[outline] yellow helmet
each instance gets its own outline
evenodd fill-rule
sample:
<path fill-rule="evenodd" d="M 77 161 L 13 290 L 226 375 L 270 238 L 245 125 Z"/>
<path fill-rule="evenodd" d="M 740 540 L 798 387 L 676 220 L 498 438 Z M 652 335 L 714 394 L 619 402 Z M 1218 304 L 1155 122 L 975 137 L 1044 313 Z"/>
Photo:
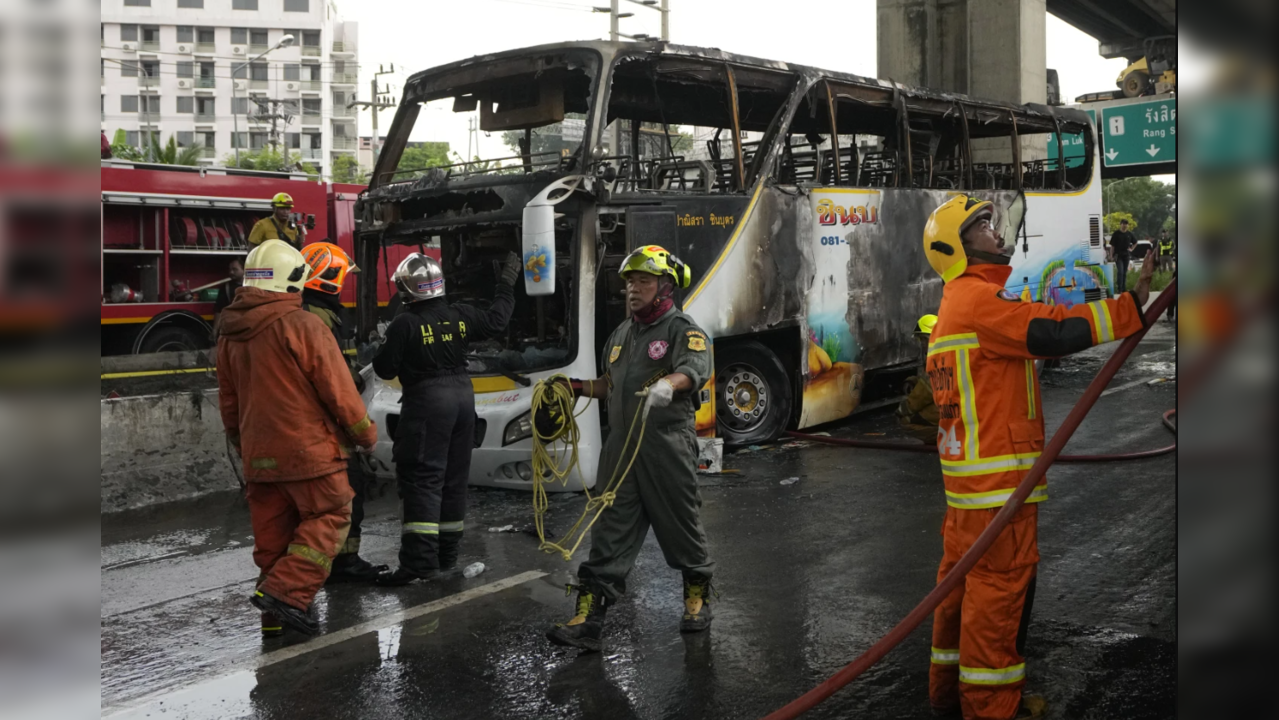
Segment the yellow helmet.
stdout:
<path fill-rule="evenodd" d="M 291 208 L 294 204 L 291 195 L 281 192 L 273 196 L 271 203 L 273 207 L 287 207 Z"/>
<path fill-rule="evenodd" d="M 660 246 L 650 245 L 635 250 L 624 260 L 619 269 L 619 274 L 623 276 L 630 272 L 642 272 L 660 277 L 668 274 L 678 288 L 687 288 L 691 282 L 691 269 L 676 257 Z"/>
<path fill-rule="evenodd" d="M 917 332 L 930 336 L 938 319 L 936 314 L 926 314 L 920 318 L 917 324 Z"/>
<path fill-rule="evenodd" d="M 969 263 L 961 239 L 963 233 L 978 220 L 992 218 L 994 210 L 993 203 L 964 195 L 956 195 L 932 212 L 926 224 L 923 235 L 923 247 L 930 266 L 948 283 L 963 273 Z"/>
<path fill-rule="evenodd" d="M 277 239 L 268 239 L 259 244 L 247 257 L 244 263 L 244 285 L 278 293 L 300 293 L 308 279 L 309 268 L 305 259 L 299 251 L 287 243 Z"/>

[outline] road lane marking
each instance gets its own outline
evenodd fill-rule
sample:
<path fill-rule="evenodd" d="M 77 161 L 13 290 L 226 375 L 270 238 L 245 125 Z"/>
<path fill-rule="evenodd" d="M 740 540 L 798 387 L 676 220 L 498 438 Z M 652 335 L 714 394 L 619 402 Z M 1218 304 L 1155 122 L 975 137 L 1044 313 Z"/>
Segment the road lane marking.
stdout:
<path fill-rule="evenodd" d="M 1143 385 L 1149 382 L 1149 378 L 1145 379 L 1137 380 L 1112 388 L 1108 389 L 1102 393 L 1100 397 L 1104 397 L 1141 385 Z"/>
<path fill-rule="evenodd" d="M 124 707 L 104 708 L 104 718 L 116 718 L 130 716 L 153 701 L 185 690 L 199 684 L 222 681 L 238 673 L 257 670 L 297 658 L 315 651 L 325 649 L 360 636 L 405 623 L 421 616 L 441 611 L 545 577 L 549 574 L 541 571 L 527 571 L 513 576 L 408 608 L 383 615 L 339 631 L 318 636 L 310 640 L 263 654 L 234 661 L 217 672 L 202 676 L 197 676 L 180 685 L 163 689 L 132 700 Z"/>
<path fill-rule="evenodd" d="M 511 577 L 422 604 L 405 610 L 393 612 L 330 634 L 318 636 L 311 640 L 258 656 L 251 661 L 251 667 L 259 669 L 292 659 L 311 652 L 329 647 L 359 636 L 391 627 L 430 613 L 436 612 L 544 577 L 549 573 L 538 571 L 528 571 Z"/>

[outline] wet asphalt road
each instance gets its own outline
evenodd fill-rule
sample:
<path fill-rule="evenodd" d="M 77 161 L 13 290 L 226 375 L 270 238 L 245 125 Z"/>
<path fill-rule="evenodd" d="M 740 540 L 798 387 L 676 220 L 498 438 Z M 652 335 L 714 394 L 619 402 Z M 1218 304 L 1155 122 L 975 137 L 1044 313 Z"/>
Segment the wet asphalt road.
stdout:
<path fill-rule="evenodd" d="M 609 614 L 605 653 L 586 655 L 548 645 L 542 633 L 572 613 L 564 588 L 577 564 L 537 552 L 528 494 L 473 489 L 462 563 L 483 561 L 488 569 L 480 576 L 394 590 L 346 585 L 327 589 L 316 599 L 326 635 L 262 641 L 247 597 L 255 577 L 247 510 L 236 497 L 213 497 L 156 510 L 110 516 L 102 521 L 102 699 L 104 716 L 128 718 L 759 718 L 831 675 L 885 633 L 931 589 L 941 551 L 939 530 L 945 507 L 937 459 L 926 455 L 783 443 L 725 458 L 741 474 L 703 478 L 704 518 L 718 567 L 714 626 L 703 635 L 679 635 L 680 579 L 665 563 L 651 534 L 630 579 L 632 590 Z M 1057 466 L 1050 472 L 1050 499 L 1041 508 L 1039 582 L 1027 651 L 1030 690 L 1047 696 L 1053 718 L 1172 718 L 1175 694 L 1175 459 L 1167 456 L 1138 462 Z M 1133 451 L 1170 443 L 1158 415 L 1175 405 L 1175 382 L 1146 386 L 1147 380 L 1176 373 L 1171 328 L 1162 322 L 1127 365 L 1067 448 L 1067 453 Z M 927 718 L 928 621 L 876 667 L 806 717 Z M 1051 433 L 1113 346 L 1072 358 L 1044 375 L 1046 418 Z M 365 531 L 365 557 L 392 565 L 399 536 L 393 496 L 373 502 Z M 866 413 L 827 430 L 836 436 L 886 440 L 899 436 L 890 410 Z M 581 495 L 554 496 L 548 524 L 562 530 L 581 512 Z M 486 532 L 510 524 L 515 532 Z"/>

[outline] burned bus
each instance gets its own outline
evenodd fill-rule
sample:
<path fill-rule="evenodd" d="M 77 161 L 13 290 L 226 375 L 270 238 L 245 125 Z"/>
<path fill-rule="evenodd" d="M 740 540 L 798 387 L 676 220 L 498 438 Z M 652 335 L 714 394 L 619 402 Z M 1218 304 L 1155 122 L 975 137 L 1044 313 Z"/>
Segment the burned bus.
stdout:
<path fill-rule="evenodd" d="M 1082 111 L 1033 104 L 1019 106 L 901 86 L 891 82 L 705 49 L 657 43 L 574 42 L 481 56 L 418 73 L 411 78 L 367 190 L 357 205 L 358 234 L 365 267 L 388 245 L 439 246 L 451 300 L 484 303 L 492 297 L 496 264 L 509 251 L 521 252 L 527 267 L 507 336 L 472 348 L 471 366 L 479 419 L 471 482 L 502 487 L 530 487 L 531 383 L 555 373 L 594 378 L 599 369 L 599 344 L 626 315 L 618 264 L 637 245 L 661 244 L 693 268 L 693 282 L 680 299 L 686 311 L 712 336 L 716 375 L 704 390 L 698 433 L 742 445 L 845 417 L 857 409 L 867 375 L 917 363 L 916 319 L 939 306 L 942 285 L 924 259 L 920 238 L 929 213 L 956 192 L 994 200 L 1019 245 L 1009 289 L 1027 299 L 1063 304 L 1091 301 L 1110 292 L 1112 270 L 1104 263 L 1095 131 Z M 432 168 L 401 167 L 399 160 L 414 127 L 444 113 L 472 115 L 482 132 L 506 133 L 514 150 L 510 156 Z M 603 416 L 593 405 L 582 416 L 581 469 L 570 487 L 592 486 Z M 398 389 L 391 383 L 370 398 L 370 410 L 383 429 L 386 457 L 395 428 Z M 1084 143 L 1082 156 L 1065 157 L 1065 144 Z"/>

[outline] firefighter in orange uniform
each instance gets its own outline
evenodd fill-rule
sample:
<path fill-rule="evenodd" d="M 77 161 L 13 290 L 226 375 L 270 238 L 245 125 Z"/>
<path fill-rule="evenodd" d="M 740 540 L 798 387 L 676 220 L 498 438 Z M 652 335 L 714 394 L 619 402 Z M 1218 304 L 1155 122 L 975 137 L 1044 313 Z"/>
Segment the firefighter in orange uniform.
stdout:
<path fill-rule="evenodd" d="M 244 285 L 223 313 L 217 356 L 220 412 L 228 438 L 241 451 L 254 539 L 254 560 L 261 572 L 256 591 L 249 600 L 263 612 L 263 633 L 269 635 L 287 626 L 309 635 L 320 629 L 310 610 L 312 600 L 329 575 L 333 559 L 348 538 L 354 494 L 347 478 L 348 443 L 370 450 L 376 442 L 376 427 L 369 417 L 340 350 L 322 319 L 302 308 L 302 291 L 310 270 L 302 254 L 281 240 L 269 239 L 253 250 L 246 259 Z"/>
<path fill-rule="evenodd" d="M 945 282 L 939 318 L 930 337 L 927 370 L 940 416 L 937 438 L 948 507 L 942 530 L 944 551 L 938 574 L 939 583 L 982 532 L 1038 458 L 1044 446 L 1044 422 L 1035 359 L 1060 357 L 1140 332 L 1154 263 L 1145 263 L 1136 289 L 1116 297 L 1067 308 L 1023 301 L 1005 289 L 1013 248 L 992 228 L 993 204 L 960 194 L 940 206 L 930 217 L 922 237 L 926 257 Z M 935 612 L 929 697 L 935 716 L 961 715 L 966 720 L 1009 720 L 1016 717 L 1040 717 L 1046 708 L 1042 698 L 1021 694 L 1025 682 L 1024 641 L 1039 556 L 1037 546 L 1037 504 L 1047 499 L 1047 481 L 1037 486 L 982 559 Z"/>

